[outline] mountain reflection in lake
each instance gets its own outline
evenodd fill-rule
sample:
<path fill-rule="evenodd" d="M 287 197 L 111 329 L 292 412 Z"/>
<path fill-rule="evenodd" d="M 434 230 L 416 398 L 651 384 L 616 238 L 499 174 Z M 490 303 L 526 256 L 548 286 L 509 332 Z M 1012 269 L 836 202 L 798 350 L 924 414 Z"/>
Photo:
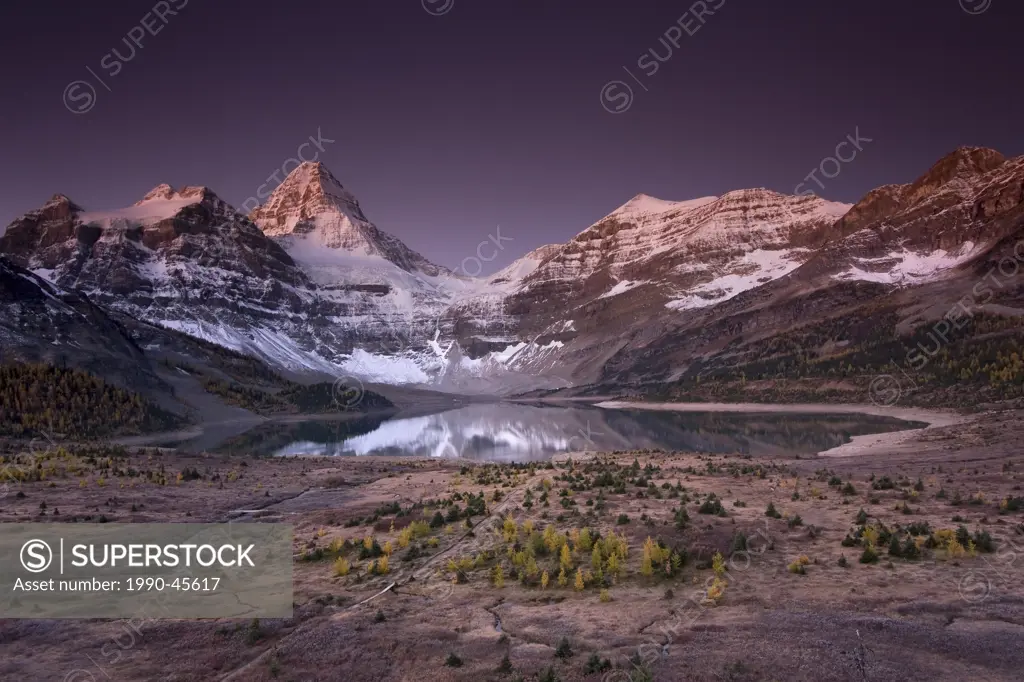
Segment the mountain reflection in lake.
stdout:
<path fill-rule="evenodd" d="M 367 417 L 343 421 L 306 421 L 290 423 L 266 423 L 206 449 L 217 452 L 272 455 L 411 456 L 462 458 L 484 461 L 516 461 L 545 460 L 558 453 L 583 450 L 600 451 L 651 449 L 778 456 L 816 453 L 848 442 L 851 436 L 920 427 L 925 425 L 891 418 L 864 415 L 646 411 L 642 410 L 611 410 L 587 406 L 558 406 L 501 403 L 479 404 L 427 416 Z"/>

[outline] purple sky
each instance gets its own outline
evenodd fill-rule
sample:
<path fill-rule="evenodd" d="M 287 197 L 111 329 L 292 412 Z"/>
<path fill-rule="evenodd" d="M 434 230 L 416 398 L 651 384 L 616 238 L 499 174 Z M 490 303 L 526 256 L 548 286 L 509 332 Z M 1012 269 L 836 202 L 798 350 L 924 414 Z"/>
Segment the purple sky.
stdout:
<path fill-rule="evenodd" d="M 454 267 L 500 224 L 502 236 L 514 239 L 491 265 L 494 270 L 540 244 L 565 241 L 639 192 L 679 200 L 760 185 L 789 193 L 854 130 L 873 140 L 818 192 L 826 198 L 852 202 L 877 185 L 911 180 L 960 144 L 991 146 L 1010 156 L 1023 153 L 1024 57 L 1019 36 L 1024 10 L 1020 0 L 708 0 L 695 8 L 720 8 L 698 20 L 691 1 L 597 2 L 590 0 L 297 0 L 261 4 L 238 0 L 107 1 L 103 3 L 35 1 L 3 5 L 0 71 L 5 88 L 0 146 L 0 224 L 9 221 L 61 191 L 88 208 L 128 206 L 160 182 L 207 185 L 239 207 L 318 129 L 330 140 L 320 158 L 360 200 L 369 219 L 436 262 Z M 178 15 L 145 18 L 153 31 L 115 76 L 112 48 L 129 57 L 123 38 L 139 34 L 146 13 L 184 4 Z M 626 81 L 636 94 L 627 112 L 612 115 L 602 107 L 601 88 L 613 79 Z M 94 106 L 85 114 L 71 114 L 61 96 L 71 81 L 86 80 L 97 90 Z M 680 44 L 651 77 L 637 62 L 650 47 L 666 57 L 665 31 Z M 69 91 L 72 107 L 85 105 L 83 85 Z M 618 84 L 609 91 L 609 106 L 623 104 Z"/>

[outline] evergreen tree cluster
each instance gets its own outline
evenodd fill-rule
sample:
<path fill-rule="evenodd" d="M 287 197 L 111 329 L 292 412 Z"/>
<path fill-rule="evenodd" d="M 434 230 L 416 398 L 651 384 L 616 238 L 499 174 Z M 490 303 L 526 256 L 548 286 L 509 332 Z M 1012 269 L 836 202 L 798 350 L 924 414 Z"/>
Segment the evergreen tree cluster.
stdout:
<path fill-rule="evenodd" d="M 57 434 L 66 438 L 97 438 L 170 429 L 182 424 L 183 420 L 154 406 L 137 394 L 108 384 L 95 376 L 83 371 L 44 364 L 0 364 L 0 435 L 34 437 L 40 434 Z"/>

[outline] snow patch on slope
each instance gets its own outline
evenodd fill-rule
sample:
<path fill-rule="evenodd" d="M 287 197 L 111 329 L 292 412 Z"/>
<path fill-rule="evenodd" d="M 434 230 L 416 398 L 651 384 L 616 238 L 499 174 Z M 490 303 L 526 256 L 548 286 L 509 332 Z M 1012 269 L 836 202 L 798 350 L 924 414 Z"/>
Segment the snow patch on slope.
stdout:
<path fill-rule="evenodd" d="M 370 353 L 361 349 L 356 349 L 342 364 L 342 369 L 347 373 L 365 380 L 390 384 L 417 384 L 430 382 L 431 378 L 411 354 L 392 355 L 388 356 Z"/>
<path fill-rule="evenodd" d="M 150 225 L 171 218 L 187 206 L 199 203 L 201 197 L 165 199 L 150 199 L 130 207 L 101 211 L 91 211 L 80 213 L 78 217 L 85 224 L 97 224 L 107 228 L 132 224 Z"/>
<path fill-rule="evenodd" d="M 953 252 L 939 249 L 930 253 L 916 253 L 906 249 L 891 252 L 885 256 L 874 258 L 855 258 L 857 262 L 864 267 L 854 265 L 844 272 L 836 275 L 835 279 L 843 281 L 856 280 L 895 285 L 902 284 L 918 284 L 941 278 L 945 272 L 966 262 L 980 251 L 972 241 L 966 241 L 960 248 Z"/>
<path fill-rule="evenodd" d="M 733 271 L 691 288 L 687 296 L 667 302 L 666 307 L 676 310 L 696 309 L 715 305 L 742 293 L 784 276 L 799 267 L 802 263 L 800 255 L 807 252 L 803 249 L 791 249 L 774 251 L 758 249 L 747 253 L 740 259 L 731 264 Z"/>
<path fill-rule="evenodd" d="M 613 297 L 627 292 L 636 287 L 650 283 L 645 280 L 637 281 L 623 280 L 618 282 L 610 289 L 598 297 L 599 299 Z"/>

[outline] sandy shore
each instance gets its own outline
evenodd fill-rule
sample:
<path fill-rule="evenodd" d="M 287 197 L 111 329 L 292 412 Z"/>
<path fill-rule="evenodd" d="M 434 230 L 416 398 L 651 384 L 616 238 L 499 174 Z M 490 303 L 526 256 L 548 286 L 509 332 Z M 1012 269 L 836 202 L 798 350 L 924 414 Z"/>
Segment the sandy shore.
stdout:
<path fill-rule="evenodd" d="M 811 414 L 861 414 L 890 417 L 910 421 L 923 422 L 929 425 L 923 428 L 887 433 L 854 436 L 848 444 L 817 453 L 827 457 L 843 457 L 858 456 L 896 451 L 919 439 L 926 432 L 933 429 L 964 424 L 973 420 L 974 416 L 961 414 L 951 410 L 937 410 L 921 408 L 882 407 L 874 405 L 788 404 L 742 403 L 645 403 L 621 401 L 597 402 L 598 407 L 610 409 L 637 409 L 690 412 L 788 413 Z"/>

